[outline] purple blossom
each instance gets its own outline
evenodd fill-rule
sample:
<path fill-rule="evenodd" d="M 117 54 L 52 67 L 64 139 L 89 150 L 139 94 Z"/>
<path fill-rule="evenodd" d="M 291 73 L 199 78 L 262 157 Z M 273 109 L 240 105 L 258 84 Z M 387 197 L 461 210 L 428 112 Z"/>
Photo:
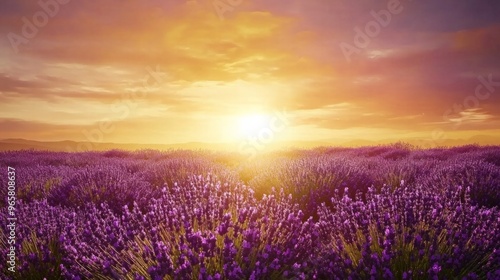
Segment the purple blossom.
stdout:
<path fill-rule="evenodd" d="M 500 217 L 498 189 L 500 148 L 496 147 L 452 149 L 416 150 L 402 145 L 352 149 L 321 149 L 267 154 L 236 169 L 227 163 L 234 155 L 215 153 L 182 151 L 158 152 L 152 151 L 126 152 L 118 151 L 71 154 L 27 151 L 2 153 L 2 162 L 17 164 L 19 170 L 17 216 L 20 222 L 16 230 L 18 274 L 19 279 L 41 279 L 55 277 L 66 279 L 163 279 L 168 276 L 177 279 L 453 279 L 500 279 Z M 6 263 L 7 245 L 0 248 L 0 262 Z M 0 279 L 12 279 L 11 275 L 1 270 Z M 6 211 L 1 211 L 0 219 L 7 220 Z M 6 185 L 5 176 L 0 176 L 0 184 Z M 5 209 L 6 201 L 0 200 L 0 206 Z M 8 235 L 4 226 L 0 233 Z M 6 198 L 4 187 L 1 192 Z"/>

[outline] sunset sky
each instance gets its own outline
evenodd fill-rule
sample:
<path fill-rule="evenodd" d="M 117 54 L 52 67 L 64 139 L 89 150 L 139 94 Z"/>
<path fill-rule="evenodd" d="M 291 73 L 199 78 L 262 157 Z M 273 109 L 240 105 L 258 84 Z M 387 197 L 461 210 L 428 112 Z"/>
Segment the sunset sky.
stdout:
<path fill-rule="evenodd" d="M 200 0 L 196 1 L 170 0 L 108 0 L 100 1 L 54 0 L 22 1 L 0 1 L 0 139 L 20 138 L 44 141 L 72 140 L 129 143 L 172 143 L 195 142 L 236 143 L 247 137 L 263 137 L 277 141 L 348 141 L 352 139 L 385 140 L 466 138 L 500 136 L 500 0 L 361 1 L 357 0 Z"/>

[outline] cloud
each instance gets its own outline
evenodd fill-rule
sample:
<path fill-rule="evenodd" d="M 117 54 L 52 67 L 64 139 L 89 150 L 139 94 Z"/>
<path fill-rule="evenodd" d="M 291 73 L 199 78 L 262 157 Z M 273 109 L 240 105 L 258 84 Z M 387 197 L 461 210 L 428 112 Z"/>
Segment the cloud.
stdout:
<path fill-rule="evenodd" d="M 500 32 L 500 24 L 478 28 L 461 30 L 454 33 L 453 38 L 454 48 L 459 52 L 471 54 L 475 56 L 484 57 L 490 59 L 495 57 L 495 61 L 491 61 L 491 63 L 497 63 L 500 59 L 500 39 L 498 35 Z"/>
<path fill-rule="evenodd" d="M 355 26 L 362 27 L 373 18 L 370 12 L 386 8 L 388 1 L 326 1 L 280 0 L 276 1 L 246 0 L 221 22 L 209 1 L 128 0 L 74 1 L 60 7 L 59 12 L 26 44 L 21 45 L 19 54 L 13 53 L 6 36 L 10 32 L 21 33 L 24 17 L 29 18 L 42 8 L 34 1 L 0 2 L 0 34 L 5 39 L 0 45 L 0 117 L 5 127 L 19 126 L 8 135 L 22 135 L 38 138 L 32 131 L 46 131 L 39 137 L 69 139 L 81 137 L 78 131 L 106 118 L 138 132 L 128 132 L 119 128 L 109 137 L 114 140 L 147 141 L 156 137 L 165 141 L 187 141 L 199 137 L 197 129 L 204 130 L 203 119 L 210 119 L 208 126 L 214 127 L 206 139 L 227 139 L 230 132 L 221 128 L 243 113 L 286 109 L 298 119 L 296 125 L 324 137 L 326 133 L 357 128 L 361 131 L 426 131 L 438 127 L 450 129 L 450 123 L 443 121 L 443 113 L 473 94 L 479 83 L 477 76 L 492 74 L 495 81 L 500 81 L 500 21 L 497 16 L 500 6 L 497 1 L 401 1 L 404 8 L 349 64 L 339 47 L 340 42 L 352 42 Z M 494 91 L 489 98 L 480 101 L 480 109 L 460 111 L 455 117 L 463 122 L 462 130 L 483 130 L 495 124 L 500 116 L 500 97 Z M 152 87 L 144 88 L 144 78 L 150 74 L 147 69 L 162 69 L 162 82 Z"/>

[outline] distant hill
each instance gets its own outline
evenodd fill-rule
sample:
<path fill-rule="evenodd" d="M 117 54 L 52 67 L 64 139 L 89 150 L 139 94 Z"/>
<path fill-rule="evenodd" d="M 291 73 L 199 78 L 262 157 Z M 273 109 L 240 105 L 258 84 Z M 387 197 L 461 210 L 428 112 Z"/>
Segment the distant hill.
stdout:
<path fill-rule="evenodd" d="M 0 141 L 0 151 L 19 150 L 26 150 L 31 149 L 36 150 L 59 151 L 66 151 L 70 152 L 94 150 L 97 151 L 103 151 L 115 149 L 124 150 L 142 150 L 146 149 L 163 150 L 181 149 L 198 150 L 238 150 L 238 143 L 210 143 L 196 142 L 169 144 L 145 144 L 123 143 L 95 143 L 87 142 L 65 141 L 38 141 L 22 139 L 5 139 Z M 310 148 L 328 145 L 326 142 L 275 142 L 265 146 L 266 149 L 297 148 Z"/>
<path fill-rule="evenodd" d="M 69 141 L 40 141 L 21 139 L 5 139 L 0 141 L 0 151 L 19 150 L 30 150 L 63 151 L 72 152 L 93 150 L 98 151 L 103 151 L 115 149 L 124 150 L 142 150 L 146 149 L 163 150 L 181 149 L 198 150 L 214 150 L 237 151 L 239 147 L 238 143 L 211 143 L 195 142 L 171 144 L 145 144 L 123 143 L 97 143 Z M 292 148 L 311 148 L 323 146 L 339 146 L 350 147 L 371 146 L 398 142 L 393 139 L 374 141 L 359 139 L 345 140 L 334 139 L 322 141 L 272 142 L 264 146 L 266 150 L 270 150 Z M 438 143 L 438 146 L 459 146 L 468 144 L 491 145 L 500 145 L 500 137 L 486 136 L 475 136 L 468 139 L 447 139 Z M 410 144 L 417 145 L 421 143 L 421 139 L 415 138 L 410 138 L 403 141 Z"/>
<path fill-rule="evenodd" d="M 36 150 L 59 151 L 66 151 L 70 152 L 77 151 L 84 151 L 91 150 L 102 151 L 115 149 L 126 150 L 133 150 L 152 149 L 159 150 L 182 149 L 211 149 L 216 150 L 225 148 L 228 144 L 197 143 L 198 142 L 173 144 L 141 144 L 119 143 L 95 143 L 87 142 L 65 141 L 39 141 L 20 139 L 6 139 L 4 140 L 0 140 L 0 151 L 17 150 L 32 149 Z"/>

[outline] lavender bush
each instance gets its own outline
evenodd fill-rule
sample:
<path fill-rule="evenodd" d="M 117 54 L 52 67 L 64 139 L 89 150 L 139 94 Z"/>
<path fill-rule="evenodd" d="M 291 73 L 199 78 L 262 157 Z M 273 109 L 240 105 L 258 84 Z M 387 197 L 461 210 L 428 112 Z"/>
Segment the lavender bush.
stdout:
<path fill-rule="evenodd" d="M 453 188 L 459 186 L 470 187 L 470 195 L 473 203 L 488 207 L 500 206 L 500 168 L 490 163 L 479 161 L 474 161 L 460 160 L 462 161 L 450 162 L 445 165 L 440 165 L 428 176 L 422 180 L 424 185 L 431 189 L 435 189 L 438 191 L 443 191 L 450 187 Z"/>
<path fill-rule="evenodd" d="M 319 225 L 323 234 L 329 237 L 322 247 L 324 251 L 314 264 L 318 269 L 318 274 L 325 278 L 329 275 L 337 275 L 342 279 L 457 279 L 485 279 L 496 279 L 499 269 L 500 221 L 498 209 L 490 209 L 480 208 L 470 203 L 469 191 L 465 190 L 465 201 L 460 200 L 461 188 L 448 188 L 442 195 L 422 186 L 416 187 L 403 187 L 395 191 L 385 187 L 380 194 L 371 189 L 368 193 L 367 202 L 354 201 L 347 197 L 340 199 L 332 198 L 332 207 L 321 206 Z"/>
<path fill-rule="evenodd" d="M 404 144 L 361 148 L 325 148 L 266 153 L 252 161 L 227 153 L 180 151 L 159 152 L 150 150 L 133 152 L 118 151 L 77 153 L 18 151 L 1 153 L 0 165 L 16 167 L 17 188 L 16 273 L 9 272 L 5 266 L 9 245 L 6 238 L 0 239 L 0 279 L 452 279 L 500 279 L 500 185 L 499 148 L 474 146 L 420 150 Z M 1 199 L 0 221 L 7 222 L 6 199 Z M 1 175 L 0 184 L 7 185 L 7 176 Z M 0 230 L 3 237 L 8 233 L 5 224 Z M 6 188 L 1 188 L 1 196 L 7 198 Z"/>

